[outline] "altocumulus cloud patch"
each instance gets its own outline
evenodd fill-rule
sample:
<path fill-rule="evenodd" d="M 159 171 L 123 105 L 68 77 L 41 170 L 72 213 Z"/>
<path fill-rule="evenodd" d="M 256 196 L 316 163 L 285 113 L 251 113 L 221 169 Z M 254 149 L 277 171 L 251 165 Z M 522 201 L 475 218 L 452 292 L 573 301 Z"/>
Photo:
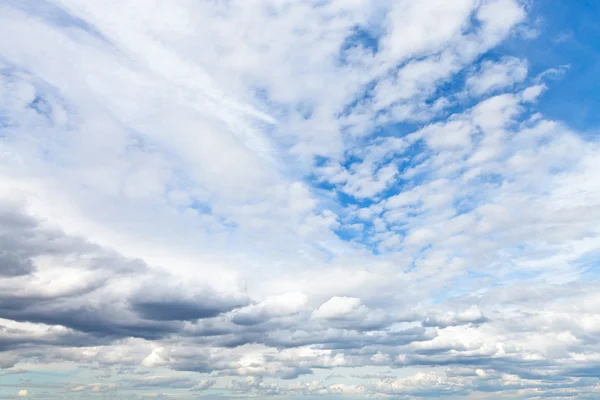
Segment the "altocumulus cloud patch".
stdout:
<path fill-rule="evenodd" d="M 584 108 L 594 102 L 564 89 L 595 54 L 578 60 L 594 39 L 552 24 L 554 11 L 520 0 L 329 1 L 172 2 L 49 0 L 37 7 L 31 2 L 3 2 L 0 9 L 0 61 L 0 396 L 29 398 L 113 398 L 353 397 L 503 399 L 560 398 L 595 399 L 600 389 L 600 310 L 597 260 L 600 231 L 600 147 L 589 125 L 580 133 L 581 120 L 556 120 L 547 102 L 561 96 Z M 569 19 L 588 11 L 574 4 Z"/>

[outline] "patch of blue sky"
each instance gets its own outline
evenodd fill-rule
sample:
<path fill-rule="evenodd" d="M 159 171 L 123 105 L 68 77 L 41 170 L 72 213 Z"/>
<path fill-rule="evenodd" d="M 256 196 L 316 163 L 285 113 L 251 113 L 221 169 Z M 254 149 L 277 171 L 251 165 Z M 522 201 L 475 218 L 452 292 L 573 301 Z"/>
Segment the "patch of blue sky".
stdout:
<path fill-rule="evenodd" d="M 374 199 L 368 198 L 361 198 L 353 196 L 343 191 L 343 184 L 333 183 L 314 173 L 307 176 L 305 180 L 312 188 L 318 192 L 333 193 L 341 206 L 346 207 L 350 206 L 367 207 L 374 203 Z M 325 157 L 320 156 L 315 158 L 316 167 L 325 167 L 331 160 Z M 345 161 L 343 165 L 345 167 L 350 167 L 353 163 L 362 161 L 362 159 L 354 157 L 350 157 L 350 161 Z"/>
<path fill-rule="evenodd" d="M 52 108 L 59 105 L 68 113 L 73 113 L 76 107 L 66 101 L 60 90 L 46 81 L 38 77 L 34 71 L 30 71 L 5 59 L 0 56 L 0 74 L 6 82 L 17 84 L 21 83 L 34 86 L 35 92 L 35 96 L 32 101 L 27 106 L 40 114 L 46 116 L 52 122 Z"/>
<path fill-rule="evenodd" d="M 6 136 L 5 129 L 9 127 L 10 127 L 11 123 L 10 119 L 5 115 L 2 114 L 1 109 L 0 111 L 0 137 L 4 137 Z"/>
<path fill-rule="evenodd" d="M 453 201 L 453 207 L 456 216 L 469 213 L 470 212 L 477 208 L 480 203 L 477 200 L 476 194 L 471 193 L 467 194 L 464 194 L 458 198 Z"/>
<path fill-rule="evenodd" d="M 600 26 L 597 19 L 600 14 L 600 2 L 593 0 L 563 2 L 546 0 L 546 1 L 531 2 L 531 15 L 539 15 L 537 28 L 540 33 L 537 37 L 529 40 L 508 40 L 495 50 L 499 53 L 528 59 L 529 63 L 530 76 L 534 77 L 551 69 L 557 72 L 553 74 L 547 74 L 544 79 L 552 79 L 549 90 L 540 98 L 536 107 L 538 111 L 553 119 L 562 121 L 572 128 L 585 134 L 600 125 L 600 80 L 596 77 L 600 76 Z"/>
<path fill-rule="evenodd" d="M 361 163 L 364 159 L 365 158 L 361 157 L 360 153 L 355 153 L 349 152 L 351 153 L 346 153 L 344 160 L 341 162 L 341 166 L 347 169 L 351 168 L 353 164 Z"/>
<path fill-rule="evenodd" d="M 295 108 L 297 113 L 305 120 L 306 120 L 310 119 L 313 115 L 314 109 L 314 105 L 308 102 L 301 102 L 297 104 L 296 103 Z"/>
<path fill-rule="evenodd" d="M 495 172 L 487 172 L 471 179 L 470 184 L 473 190 L 465 191 L 461 191 L 453 203 L 454 208 L 459 215 L 473 210 L 477 205 L 481 203 L 488 194 L 490 190 L 500 187 L 507 179 L 505 175 Z"/>
<path fill-rule="evenodd" d="M 377 247 L 379 240 L 372 239 L 376 234 L 371 218 L 364 219 L 357 216 L 354 212 L 359 208 L 368 208 L 382 201 L 402 192 L 413 188 L 426 180 L 426 174 L 422 173 L 410 179 L 405 179 L 399 178 L 391 185 L 375 196 L 367 197 L 357 197 L 343 191 L 342 185 L 336 185 L 326 181 L 320 180 L 314 176 L 308 182 L 318 190 L 334 194 L 337 201 L 338 208 L 334 211 L 340 216 L 343 223 L 341 227 L 334 232 L 343 240 L 359 242 L 374 252 L 378 252 Z M 403 235 L 407 232 L 402 225 L 397 225 L 389 228 L 395 233 Z M 407 211 L 407 217 L 417 217 L 423 213 L 416 208 Z M 400 162 L 399 169 L 402 170 L 402 165 L 405 164 L 409 165 L 411 160 L 407 159 L 406 161 Z M 344 165 L 348 168 L 353 163 L 362 161 L 362 159 L 353 159 L 352 163 Z M 362 229 L 355 228 L 359 223 Z"/>
<path fill-rule="evenodd" d="M 577 128 L 585 128 L 600 122 L 600 114 L 589 115 L 585 110 L 570 114 L 570 118 L 565 118 L 563 110 L 555 110 L 552 104 L 557 97 L 564 97 L 565 92 L 573 98 L 581 93 L 561 86 L 575 80 L 576 86 L 586 85 L 584 92 L 591 97 L 591 104 L 600 104 L 600 91 L 596 90 L 597 80 L 588 78 L 587 83 L 582 82 L 582 68 L 590 74 L 600 70 L 597 46 L 590 46 L 589 41 L 600 44 L 600 30 L 589 15 L 581 24 L 561 24 L 559 29 L 551 22 L 559 19 L 564 22 L 568 20 L 551 10 L 541 9 L 534 14 L 542 15 L 545 21 L 540 29 L 545 30 L 545 34 L 532 39 L 524 40 L 517 35 L 507 41 L 499 48 L 479 56 L 472 67 L 465 68 L 442 82 L 426 102 L 431 105 L 441 98 L 450 99 L 449 106 L 427 122 L 394 122 L 375 127 L 371 133 L 363 139 L 363 146 L 367 146 L 376 140 L 386 137 L 402 137 L 416 131 L 428 123 L 442 121 L 456 114 L 461 114 L 479 102 L 481 98 L 465 95 L 465 80 L 479 69 L 484 61 L 498 61 L 507 56 L 513 56 L 529 60 L 530 69 L 529 78 L 522 83 L 516 83 L 509 91 L 516 91 L 533 83 L 538 75 L 549 69 L 583 60 L 573 78 L 569 78 L 569 70 L 562 76 L 558 75 L 560 86 L 553 82 L 552 92 L 544 95 L 536 107 L 544 113 L 563 120 Z M 421 183 L 428 178 L 428 171 L 424 172 L 405 180 L 399 179 L 374 198 L 362 199 L 343 192 L 338 186 L 325 182 L 313 182 L 317 188 L 335 191 L 342 206 L 368 207 L 375 202 L 392 196 Z M 376 53 L 379 48 L 378 37 L 368 30 L 358 27 L 346 40 L 340 51 L 340 61 L 345 63 L 348 51 L 358 46 Z M 423 142 L 418 142 L 403 155 L 393 154 L 394 161 L 399 160 L 398 166 L 401 173 L 428 159 L 430 155 Z M 466 193 L 455 201 L 454 205 L 457 215 L 469 212 L 478 207 L 480 194 Z M 346 106 L 339 117 L 349 114 L 354 109 L 369 101 L 377 81 L 373 81 L 366 85 L 363 93 Z M 484 188 L 497 187 L 508 178 L 500 174 L 491 173 L 477 177 L 472 183 L 476 186 Z M 339 229 L 338 233 L 341 239 L 367 241 L 364 232 L 360 235 L 352 229 Z M 578 15 L 583 9 L 598 7 L 589 3 L 581 2 L 585 4 L 562 5 L 558 8 L 568 8 L 570 13 L 574 12 Z M 341 165 L 346 168 L 364 160 L 354 154 L 349 154 Z M 527 119 L 533 110 L 526 108 L 516 124 Z M 479 26 L 474 16 L 469 30 L 475 31 Z M 483 97 L 495 95 L 505 89 L 491 90 Z M 570 41 L 574 42 L 567 52 L 560 48 Z M 586 43 L 576 40 L 584 34 L 588 35 Z M 324 158 L 316 162 L 316 166 L 322 166 L 328 161 Z M 394 68 L 399 69 L 404 65 L 399 64 Z M 577 21 L 576 17 L 567 21 Z M 538 2 L 534 7 L 541 7 Z M 590 104 L 589 98 L 585 103 Z M 578 7 L 578 11 L 571 10 Z"/>
<path fill-rule="evenodd" d="M 268 109 L 270 114 L 276 116 L 286 116 L 293 109 L 291 105 L 275 101 L 270 94 L 268 88 L 260 86 L 257 86 L 252 89 L 253 96 L 256 100 L 257 108 L 262 109 Z"/>
<path fill-rule="evenodd" d="M 348 116 L 356 109 L 365 106 L 373 97 L 373 92 L 377 84 L 377 80 L 372 80 L 364 85 L 361 93 L 354 98 L 354 99 L 344 106 L 342 110 L 338 113 L 337 118 L 339 119 Z M 344 129 L 349 129 L 348 127 Z"/>
<path fill-rule="evenodd" d="M 218 224 L 220 226 L 229 230 L 235 230 L 239 225 L 238 223 L 231 219 L 223 215 L 216 213 L 210 203 L 195 199 L 191 201 L 191 204 L 187 208 L 194 211 L 197 215 L 202 216 L 209 216 L 213 218 Z"/>
<path fill-rule="evenodd" d="M 403 137 L 420 129 L 424 125 L 421 123 L 410 122 L 400 121 L 396 121 L 388 123 L 375 127 L 372 133 L 372 137 L 381 138 L 390 137 L 399 138 Z"/>
<path fill-rule="evenodd" d="M 407 172 L 408 169 L 419 164 L 411 164 L 410 160 L 399 164 L 400 177 L 391 185 L 385 189 L 377 196 L 381 199 L 385 199 L 399 194 L 403 192 L 414 188 L 420 185 L 425 182 L 428 178 L 428 171 L 417 172 L 415 175 L 408 178 L 404 178 L 401 173 Z"/>
<path fill-rule="evenodd" d="M 361 241 L 364 235 L 364 228 L 361 224 L 360 228 L 358 228 L 358 224 L 343 224 L 340 228 L 334 229 L 334 233 L 341 239 L 345 241 L 351 241 L 356 240 Z"/>
<path fill-rule="evenodd" d="M 376 199 L 367 197 L 359 197 L 353 196 L 341 190 L 337 190 L 336 193 L 338 199 L 341 205 L 344 206 L 354 205 L 363 208 L 368 207 L 372 205 L 376 202 Z"/>
<path fill-rule="evenodd" d="M 40 96 L 36 96 L 33 101 L 29 104 L 29 108 L 30 108 L 36 111 L 37 113 L 42 115 L 50 119 L 52 119 L 52 107 L 47 100 Z"/>
<path fill-rule="evenodd" d="M 474 64 L 479 65 L 484 61 L 497 61 L 506 56 L 511 55 L 529 59 L 531 66 L 530 78 L 551 68 L 577 61 L 579 66 L 591 73 L 600 70 L 598 47 L 590 44 L 596 43 L 600 44 L 600 29 L 593 18 L 594 13 L 588 13 L 582 22 L 574 23 L 578 18 L 567 19 L 562 12 L 551 11 L 537 3 L 533 6 L 541 9 L 533 10 L 535 14 L 542 15 L 545 21 L 542 27 L 545 34 L 534 39 L 526 40 L 516 37 L 507 41 L 499 48 L 481 55 Z M 451 78 L 444 81 L 427 101 L 432 103 L 442 97 L 451 97 L 464 90 L 465 78 L 474 72 L 474 67 L 461 70 Z M 375 128 L 372 135 L 377 137 L 386 136 L 402 136 L 418 129 L 422 124 L 401 122 L 389 124 Z M 342 50 L 359 45 L 377 51 L 378 47 L 377 38 L 365 29 L 357 28 L 355 32 L 347 38 Z M 445 119 L 448 115 L 462 112 L 480 100 L 467 96 L 461 96 L 461 101 L 454 102 L 438 119 Z M 587 2 L 577 2 L 578 4 L 562 4 L 558 7 L 569 14 L 581 15 L 581 11 L 598 9 L 598 5 Z M 593 97 L 593 102 L 600 102 L 600 96 L 596 87 L 598 83 L 597 79 L 589 79 L 586 84 L 586 93 Z M 349 104 L 346 111 L 369 98 L 374 82 L 366 88 L 364 93 Z M 543 98 L 540 105 L 543 110 L 561 90 L 554 87 L 557 83 L 553 83 L 554 94 Z M 563 80 L 563 84 L 575 79 L 579 87 L 582 82 L 581 71 L 577 71 L 572 80 L 567 75 Z M 568 49 L 556 48 L 569 41 L 576 42 Z M 579 35 L 588 35 L 585 43 L 576 40 Z M 477 19 L 473 18 L 471 29 L 477 29 Z M 563 23 L 557 25 L 550 22 L 558 19 Z M 576 96 L 582 92 L 570 92 Z M 600 114 L 596 113 L 598 119 L 600 120 Z"/>
<path fill-rule="evenodd" d="M 356 232 L 355 236 L 363 235 L 367 232 L 371 231 L 374 227 L 372 219 L 367 219 L 359 218 L 355 213 L 358 207 L 346 207 L 347 214 L 342 217 L 343 226 L 338 229 L 340 232 L 346 229 Z M 362 227 L 362 231 L 357 233 L 357 226 Z"/>
<path fill-rule="evenodd" d="M 326 165 L 329 161 L 330 163 L 330 159 L 331 158 L 320 155 L 317 155 L 313 156 L 313 165 L 318 168 L 318 167 L 322 167 Z"/>
<path fill-rule="evenodd" d="M 196 211 L 197 213 L 205 215 L 211 215 L 213 214 L 213 210 L 211 205 L 207 202 L 194 199 L 188 207 Z"/>
<path fill-rule="evenodd" d="M 435 89 L 426 100 L 425 103 L 433 106 L 435 102 L 442 98 L 446 98 L 449 102 L 440 113 L 433 115 L 429 122 L 437 122 L 445 119 L 450 115 L 462 113 L 466 109 L 480 101 L 469 96 L 463 96 L 466 81 L 469 76 L 474 72 L 474 68 L 463 68 L 450 77 L 439 82 Z M 487 58 L 483 55 L 478 62 Z"/>
<path fill-rule="evenodd" d="M 488 278 L 484 276 L 480 277 L 467 274 L 463 275 L 463 276 L 453 279 L 437 291 L 430 301 L 434 304 L 444 304 L 454 298 L 459 298 L 468 296 L 475 292 L 479 282 L 483 280 L 487 280 Z M 486 287 L 490 287 L 486 281 Z"/>
<path fill-rule="evenodd" d="M 211 216 L 222 226 L 228 229 L 234 229 L 238 227 L 238 223 L 216 212 L 209 198 L 200 198 L 198 193 L 209 193 L 202 188 L 198 187 L 182 168 L 175 168 L 172 172 L 172 179 L 165 187 L 165 192 L 172 193 L 177 197 L 178 193 L 184 193 L 184 198 L 177 200 L 176 198 L 173 205 L 181 210 L 193 210 L 198 216 Z"/>
<path fill-rule="evenodd" d="M 341 239 L 345 241 L 355 243 L 361 246 L 366 250 L 376 255 L 381 253 L 378 247 L 381 241 L 375 238 L 374 226 L 372 222 L 373 221 L 356 218 L 350 218 L 345 220 L 344 220 L 340 227 L 334 230 L 334 233 Z"/>
<path fill-rule="evenodd" d="M 379 40 L 380 36 L 374 31 L 361 26 L 356 26 L 352 31 L 352 33 L 346 37 L 339 51 L 339 63 L 346 66 L 350 61 L 349 57 L 352 50 L 358 48 L 364 51 L 365 50 L 370 51 L 373 55 L 379 51 Z"/>
<path fill-rule="evenodd" d="M 504 286 L 529 280 L 534 280 L 542 276 L 543 272 L 536 270 L 528 270 L 521 268 L 515 268 L 514 262 L 506 261 L 498 261 L 496 265 L 492 268 L 485 270 L 475 265 L 470 266 L 463 275 L 458 276 L 446 284 L 433 299 L 437 303 L 443 303 L 452 298 L 467 297 L 477 292 L 482 287 L 487 288 Z M 524 246 L 516 246 L 515 249 L 520 248 L 524 248 Z M 455 256 L 460 256 L 460 254 L 455 254 Z M 500 275 L 502 279 L 497 279 Z"/>
<path fill-rule="evenodd" d="M 368 207 L 379 202 L 383 199 L 390 197 L 401 192 L 408 187 L 413 187 L 424 181 L 424 175 L 419 175 L 410 179 L 404 179 L 400 178 L 393 184 L 383 190 L 375 196 L 367 197 L 358 196 L 348 193 L 343 190 L 343 184 L 335 184 L 330 182 L 315 174 L 307 176 L 306 180 L 314 189 L 324 191 L 334 192 L 340 204 L 344 207 L 352 206 L 363 207 Z M 415 164 L 411 164 L 412 158 L 408 157 L 398 157 L 390 161 L 397 166 L 400 173 Z M 351 171 L 353 165 L 364 161 L 364 159 L 355 155 L 349 155 L 341 164 L 341 166 Z M 318 166 L 325 166 L 327 162 L 322 156 L 318 162 Z M 389 164 L 382 161 L 377 170 Z"/>
<path fill-rule="evenodd" d="M 589 281 L 596 280 L 600 278 L 600 252 L 594 251 L 585 254 L 577 259 L 571 263 L 574 267 L 578 269 L 584 280 Z"/>

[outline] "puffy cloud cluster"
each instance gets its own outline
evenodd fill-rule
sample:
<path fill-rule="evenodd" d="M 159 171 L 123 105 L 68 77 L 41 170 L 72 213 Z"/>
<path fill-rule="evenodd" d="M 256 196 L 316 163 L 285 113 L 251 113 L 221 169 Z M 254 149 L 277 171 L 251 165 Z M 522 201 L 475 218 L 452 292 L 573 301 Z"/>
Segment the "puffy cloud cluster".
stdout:
<path fill-rule="evenodd" d="M 600 249 L 600 148 L 598 143 L 537 112 L 537 99 L 546 92 L 545 73 L 530 77 L 530 61 L 510 55 L 491 57 L 490 50 L 528 30 L 527 6 L 516 0 L 284 1 L 165 2 L 52 0 L 42 2 L 6 0 L 0 7 L 0 47 L 0 363 L 2 384 L 20 397 L 77 399 L 103 395 L 137 398 L 202 398 L 248 396 L 439 398 L 458 397 L 473 399 L 595 398 L 600 388 L 600 312 L 597 256 Z"/>

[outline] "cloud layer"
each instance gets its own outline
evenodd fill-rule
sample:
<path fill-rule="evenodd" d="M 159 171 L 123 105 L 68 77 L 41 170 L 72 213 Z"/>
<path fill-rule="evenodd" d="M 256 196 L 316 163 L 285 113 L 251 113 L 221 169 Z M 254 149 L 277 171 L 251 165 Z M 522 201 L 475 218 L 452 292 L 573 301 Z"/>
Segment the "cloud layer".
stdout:
<path fill-rule="evenodd" d="M 239 396 L 442 398 L 488 399 L 595 398 L 600 390 L 600 309 L 597 258 L 600 251 L 600 144 L 539 112 L 536 101 L 552 86 L 547 72 L 532 72 L 531 60 L 510 53 L 503 44 L 531 39 L 535 17 L 526 3 L 515 0 L 339 1 L 157 1 L 11 0 L 0 3 L 0 47 L 0 391 L 7 396 L 72 399 L 129 396 L 135 398 L 225 398 Z"/>

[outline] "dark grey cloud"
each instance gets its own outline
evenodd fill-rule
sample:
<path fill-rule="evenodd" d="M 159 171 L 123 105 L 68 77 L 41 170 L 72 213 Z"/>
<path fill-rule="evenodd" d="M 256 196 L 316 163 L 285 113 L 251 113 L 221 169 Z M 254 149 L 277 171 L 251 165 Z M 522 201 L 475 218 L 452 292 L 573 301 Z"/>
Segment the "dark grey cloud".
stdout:
<path fill-rule="evenodd" d="M 232 317 L 232 322 L 237 325 L 246 326 L 253 326 L 258 325 L 267 321 L 270 319 L 267 315 L 257 314 L 237 314 Z"/>
<path fill-rule="evenodd" d="M 131 301 L 132 308 L 144 319 L 159 321 L 174 321 L 193 320 L 211 318 L 248 304 L 248 300 L 243 297 L 225 297 L 207 289 L 191 290 L 180 286 L 170 287 L 160 282 L 156 281 L 143 287 L 134 297 Z"/>
<path fill-rule="evenodd" d="M 204 304 L 191 301 L 187 301 L 174 299 L 156 300 L 149 300 L 135 299 L 132 304 L 133 309 L 140 314 L 140 316 L 146 319 L 164 321 L 191 320 L 206 318 L 210 318 L 233 309 L 237 305 L 211 305 L 209 300 Z"/>
<path fill-rule="evenodd" d="M 29 344 L 49 344 L 78 346 L 93 345 L 121 338 L 134 337 L 155 340 L 182 331 L 183 322 L 213 317 L 248 303 L 245 297 L 221 295 L 206 289 L 199 290 L 170 283 L 171 277 L 153 270 L 139 260 L 125 258 L 111 250 L 45 226 L 42 222 L 28 216 L 15 204 L 0 203 L 0 275 L 11 278 L 0 281 L 0 318 L 23 322 L 43 323 L 49 325 L 60 325 L 88 335 L 73 334 L 63 337 L 38 338 Z M 69 265 L 73 273 L 82 272 L 81 280 L 56 291 L 52 287 L 38 288 L 32 284 L 41 272 L 36 267 L 36 259 L 41 256 L 51 257 L 57 265 Z M 110 289 L 114 283 L 123 278 L 149 282 L 134 292 L 115 293 Z M 25 344 L 27 339 L 4 339 L 0 337 L 0 348 L 11 349 Z"/>
<path fill-rule="evenodd" d="M 32 261 L 16 253 L 7 251 L 0 251 L 0 276 L 10 277 L 17 276 L 28 275 L 32 273 L 35 269 Z"/>
<path fill-rule="evenodd" d="M 106 303 L 102 308 L 97 308 L 90 305 L 84 305 L 76 307 L 54 308 L 50 309 L 34 308 L 15 313 L 6 313 L 5 316 L 16 321 L 36 322 L 51 325 L 61 325 L 82 332 L 90 334 L 89 339 L 98 338 L 115 339 L 127 337 L 138 337 L 151 340 L 160 338 L 179 330 L 180 324 L 160 323 L 138 319 L 131 315 L 122 315 L 122 319 L 113 313 L 119 312 L 110 308 L 110 303 Z"/>
<path fill-rule="evenodd" d="M 34 265 L 30 258 L 34 254 L 23 247 L 20 243 L 20 239 L 23 239 L 23 235 L 27 234 L 31 229 L 35 227 L 35 221 L 32 219 L 17 213 L 12 213 L 2 208 L 0 203 L 0 276 L 9 277 L 28 275 L 32 273 L 35 269 Z"/>

